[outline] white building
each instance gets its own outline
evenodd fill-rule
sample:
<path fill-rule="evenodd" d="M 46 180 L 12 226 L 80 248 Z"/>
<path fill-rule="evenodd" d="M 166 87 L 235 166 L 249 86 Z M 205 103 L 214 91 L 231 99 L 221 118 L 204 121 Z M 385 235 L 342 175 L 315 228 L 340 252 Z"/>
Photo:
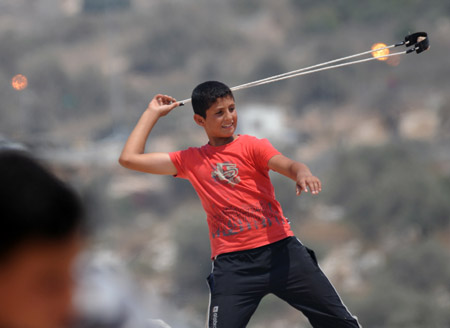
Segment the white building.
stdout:
<path fill-rule="evenodd" d="M 272 105 L 260 104 L 247 104 L 239 107 L 238 116 L 239 119 L 238 124 L 238 132 L 244 134 L 252 135 L 259 138 L 267 138 L 275 142 L 277 141 L 281 141 L 285 142 L 291 138 L 293 132 L 286 126 L 286 116 L 284 108 Z"/>

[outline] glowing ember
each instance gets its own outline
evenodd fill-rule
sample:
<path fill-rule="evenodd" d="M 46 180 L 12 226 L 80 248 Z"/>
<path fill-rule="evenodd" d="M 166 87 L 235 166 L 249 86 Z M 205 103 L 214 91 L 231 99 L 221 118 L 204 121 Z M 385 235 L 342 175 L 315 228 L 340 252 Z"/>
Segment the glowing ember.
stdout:
<path fill-rule="evenodd" d="M 23 90 L 28 86 L 28 82 L 27 77 L 21 74 L 18 74 L 14 76 L 11 81 L 12 87 L 16 90 Z"/>
<path fill-rule="evenodd" d="M 372 56 L 376 58 L 381 61 L 384 61 L 388 59 L 388 57 L 381 57 L 389 54 L 389 49 L 385 49 L 381 50 L 372 52 Z M 373 50 L 380 49 L 386 47 L 386 44 L 382 43 L 377 43 L 373 45 L 371 49 Z M 382 58 L 377 58 L 380 57 Z"/>

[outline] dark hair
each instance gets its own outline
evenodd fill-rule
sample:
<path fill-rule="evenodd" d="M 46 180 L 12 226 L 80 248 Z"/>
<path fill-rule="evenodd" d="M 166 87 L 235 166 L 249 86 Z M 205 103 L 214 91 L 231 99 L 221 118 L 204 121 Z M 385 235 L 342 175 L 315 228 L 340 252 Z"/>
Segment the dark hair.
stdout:
<path fill-rule="evenodd" d="M 229 87 L 223 83 L 216 81 L 206 81 L 196 86 L 192 93 L 191 99 L 194 113 L 206 118 L 206 111 L 216 102 L 218 98 L 230 97 L 234 98 L 233 94 Z"/>
<path fill-rule="evenodd" d="M 80 199 L 74 191 L 41 166 L 32 158 L 23 151 L 11 150 L 0 150 L 0 261 L 22 243 L 33 240 L 61 241 L 70 236 L 84 226 L 84 211 Z"/>

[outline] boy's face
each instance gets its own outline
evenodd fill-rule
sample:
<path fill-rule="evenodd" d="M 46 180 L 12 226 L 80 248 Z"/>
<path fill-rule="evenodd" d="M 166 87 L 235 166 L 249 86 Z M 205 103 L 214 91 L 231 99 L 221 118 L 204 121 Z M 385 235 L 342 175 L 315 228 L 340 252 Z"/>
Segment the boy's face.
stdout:
<path fill-rule="evenodd" d="M 195 120 L 199 125 L 203 126 L 209 138 L 229 138 L 233 136 L 236 130 L 237 122 L 237 113 L 235 107 L 235 100 L 231 97 L 226 97 L 222 98 L 218 98 L 214 104 L 206 111 L 206 119 L 203 118 L 196 114 Z"/>
<path fill-rule="evenodd" d="M 74 236 L 63 241 L 57 242 L 48 242 L 40 241 L 26 242 L 11 253 L 7 260 L 0 264 L 0 326 L 11 328 L 58 328 L 65 327 L 72 314 L 72 296 L 74 285 L 72 274 L 72 267 L 76 256 L 80 250 L 82 239 L 78 236 Z"/>

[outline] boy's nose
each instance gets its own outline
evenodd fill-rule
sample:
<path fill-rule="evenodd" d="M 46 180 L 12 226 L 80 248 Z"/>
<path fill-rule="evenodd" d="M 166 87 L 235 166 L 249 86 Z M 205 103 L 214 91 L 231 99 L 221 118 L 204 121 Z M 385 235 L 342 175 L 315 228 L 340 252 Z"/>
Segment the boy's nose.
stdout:
<path fill-rule="evenodd" d="M 232 114 L 231 112 L 227 110 L 225 114 L 225 118 L 224 116 L 225 120 L 229 121 L 228 120 L 232 121 L 231 120 L 233 119 Z"/>

